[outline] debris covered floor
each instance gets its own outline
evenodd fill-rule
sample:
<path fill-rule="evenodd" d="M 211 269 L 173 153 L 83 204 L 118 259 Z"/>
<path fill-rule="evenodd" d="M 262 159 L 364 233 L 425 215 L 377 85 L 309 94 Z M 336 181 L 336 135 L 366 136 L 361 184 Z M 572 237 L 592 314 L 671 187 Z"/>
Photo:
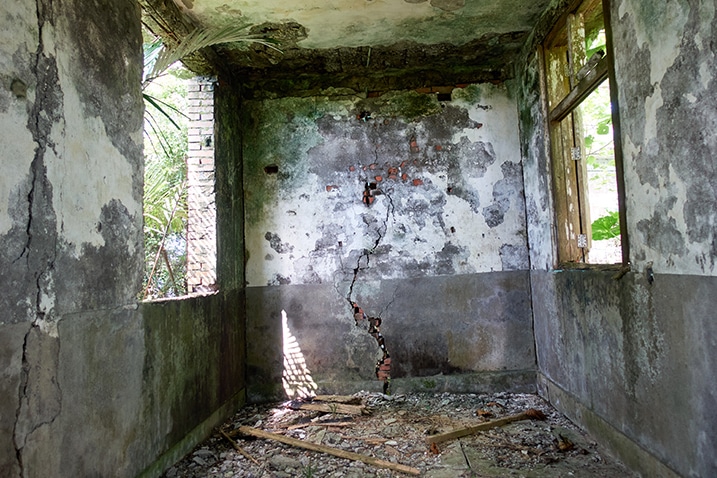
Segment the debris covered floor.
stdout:
<path fill-rule="evenodd" d="M 166 472 L 165 477 L 252 477 L 256 478 L 285 477 L 392 477 L 417 475 L 435 478 L 473 477 L 635 477 L 621 464 L 608 455 L 566 418 L 538 396 L 527 394 L 417 394 L 389 396 L 377 393 L 361 392 L 349 397 L 321 397 L 308 407 L 300 401 L 245 407 L 190 454 Z M 240 427 L 263 431 L 320 445 L 334 450 L 350 452 L 382 461 L 385 467 L 393 464 L 412 469 L 412 474 L 284 444 L 272 439 L 256 438 L 240 433 Z M 445 433 L 520 414 L 532 409 L 544 413 L 544 420 L 526 418 L 461 437 L 429 444 Z"/>

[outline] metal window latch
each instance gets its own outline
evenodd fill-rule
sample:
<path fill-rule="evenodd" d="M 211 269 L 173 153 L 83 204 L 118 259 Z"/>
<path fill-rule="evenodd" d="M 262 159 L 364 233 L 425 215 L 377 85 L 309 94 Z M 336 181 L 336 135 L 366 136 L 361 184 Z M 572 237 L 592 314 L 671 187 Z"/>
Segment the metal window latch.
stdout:
<path fill-rule="evenodd" d="M 577 240 L 578 244 L 578 248 L 587 248 L 588 246 L 587 235 L 585 234 L 578 234 Z"/>
<path fill-rule="evenodd" d="M 577 161 L 581 159 L 581 148 L 579 147 L 573 147 L 571 150 L 572 159 L 575 161 Z"/>

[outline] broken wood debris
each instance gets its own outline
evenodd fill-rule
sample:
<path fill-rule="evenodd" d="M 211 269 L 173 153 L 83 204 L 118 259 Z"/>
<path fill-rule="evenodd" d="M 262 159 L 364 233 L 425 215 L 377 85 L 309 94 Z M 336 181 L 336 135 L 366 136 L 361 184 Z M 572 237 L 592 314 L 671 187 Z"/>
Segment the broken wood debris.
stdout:
<path fill-rule="evenodd" d="M 340 403 L 298 403 L 292 402 L 287 406 L 294 410 L 303 410 L 316 411 L 334 414 L 359 415 L 367 414 L 369 413 L 365 406 L 361 405 L 351 405 Z"/>
<path fill-rule="evenodd" d="M 317 422 L 309 421 L 311 422 L 306 422 L 294 424 L 287 427 L 287 430 L 294 430 L 303 428 L 311 426 L 320 427 L 343 427 L 355 425 L 355 422 L 351 421 L 321 421 Z"/>
<path fill-rule="evenodd" d="M 544 413 L 538 410 L 531 408 L 523 412 L 498 419 L 466 427 L 456 429 L 449 432 L 428 436 L 426 439 L 427 444 L 438 443 L 457 438 L 474 434 L 478 432 L 505 425 L 517 421 L 528 419 L 544 420 L 546 418 Z"/>
<path fill-rule="evenodd" d="M 372 465 L 377 467 L 389 469 L 413 475 L 420 475 L 420 470 L 408 466 L 379 459 L 373 457 L 313 443 L 304 441 L 246 426 L 241 426 L 235 431 L 241 434 L 280 442 L 289 445 L 335 456 Z"/>
<path fill-rule="evenodd" d="M 358 396 L 348 395 L 315 395 L 312 400 L 314 402 L 326 402 L 341 403 L 355 405 L 362 405 L 363 401 L 362 397 Z"/>

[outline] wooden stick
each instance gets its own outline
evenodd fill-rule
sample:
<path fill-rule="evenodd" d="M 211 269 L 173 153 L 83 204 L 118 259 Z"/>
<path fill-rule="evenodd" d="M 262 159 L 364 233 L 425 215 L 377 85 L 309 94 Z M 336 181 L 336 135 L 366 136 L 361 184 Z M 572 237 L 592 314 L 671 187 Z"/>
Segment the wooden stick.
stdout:
<path fill-rule="evenodd" d="M 355 425 L 355 422 L 342 421 L 340 422 L 329 422 L 325 423 L 321 422 L 313 422 L 301 423 L 288 426 L 286 430 L 292 430 L 304 428 L 312 426 L 321 427 L 342 427 Z"/>
<path fill-rule="evenodd" d="M 318 411 L 328 413 L 355 415 L 360 415 L 368 412 L 364 406 L 342 404 L 340 403 L 303 403 L 297 407 L 302 410 Z"/>
<path fill-rule="evenodd" d="M 294 446 L 351 460 L 358 461 L 378 467 L 385 468 L 413 475 L 420 475 L 420 470 L 407 466 L 379 459 L 373 457 L 313 443 L 284 436 L 268 432 L 258 429 L 246 426 L 240 426 L 238 430 L 243 434 L 265 439 L 274 440 L 289 445 Z"/>
<path fill-rule="evenodd" d="M 221 435 L 229 441 L 235 449 L 237 451 L 241 454 L 246 458 L 253 462 L 258 466 L 261 466 L 261 464 L 242 448 L 228 435 L 223 431 L 220 430 Z"/>
<path fill-rule="evenodd" d="M 470 426 L 439 434 L 429 436 L 425 439 L 427 444 L 438 443 L 457 438 L 474 434 L 480 431 L 483 431 L 501 426 L 514 422 L 531 418 L 540 419 L 546 418 L 541 411 L 530 409 L 525 412 L 523 412 L 498 419 Z"/>
<path fill-rule="evenodd" d="M 317 395 L 313 397 L 313 401 L 328 402 L 350 404 L 357 405 L 362 403 L 363 399 L 359 397 L 348 395 L 349 396 L 337 395 Z"/>

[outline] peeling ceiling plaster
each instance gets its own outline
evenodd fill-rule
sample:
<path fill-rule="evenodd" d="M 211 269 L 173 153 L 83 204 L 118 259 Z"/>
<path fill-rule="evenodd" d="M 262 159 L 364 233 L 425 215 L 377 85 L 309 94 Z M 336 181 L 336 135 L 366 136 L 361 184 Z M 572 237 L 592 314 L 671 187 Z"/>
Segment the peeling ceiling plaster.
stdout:
<path fill-rule="evenodd" d="M 300 1 L 282 0 L 240 1 L 228 2 L 220 0 L 174 0 L 182 11 L 200 25 L 223 25 L 243 22 L 254 24 L 295 22 L 304 27 L 308 36 L 299 42 L 301 48 L 327 48 L 373 46 L 385 46 L 402 41 L 411 41 L 421 44 L 447 43 L 457 45 L 463 44 L 487 34 L 529 31 L 550 0 L 429 0 L 304 0 Z"/>
<path fill-rule="evenodd" d="M 209 28 L 243 24 L 249 26 L 251 32 L 277 41 L 281 52 L 258 43 L 222 44 L 203 50 L 203 59 L 194 57 L 184 63 L 202 75 L 224 70 L 241 79 L 248 91 L 267 93 L 274 96 L 315 93 L 328 88 L 345 88 L 355 91 L 381 91 L 478 82 L 500 82 L 513 77 L 513 62 L 530 32 L 541 16 L 557 0 L 241 0 L 230 2 L 218 0 L 139 0 L 145 11 L 145 23 L 157 34 L 174 43 L 194 28 Z"/>

